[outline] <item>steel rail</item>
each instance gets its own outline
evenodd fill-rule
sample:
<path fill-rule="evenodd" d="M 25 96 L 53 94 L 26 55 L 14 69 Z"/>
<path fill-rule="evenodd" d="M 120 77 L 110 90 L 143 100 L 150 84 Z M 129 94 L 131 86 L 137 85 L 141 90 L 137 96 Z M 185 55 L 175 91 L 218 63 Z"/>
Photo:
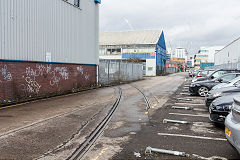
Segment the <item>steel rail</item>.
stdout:
<path fill-rule="evenodd" d="M 102 133 L 107 125 L 111 119 L 118 106 L 122 96 L 122 91 L 120 87 L 119 90 L 119 96 L 115 102 L 113 106 L 108 114 L 103 120 L 90 135 L 79 148 L 77 148 L 73 154 L 67 159 L 69 160 L 80 160 L 90 148 Z"/>
<path fill-rule="evenodd" d="M 148 111 L 151 107 L 150 103 L 148 99 L 144 93 L 144 92 L 134 85 L 130 85 L 135 88 L 142 94 L 147 105 L 146 111 L 147 109 Z"/>

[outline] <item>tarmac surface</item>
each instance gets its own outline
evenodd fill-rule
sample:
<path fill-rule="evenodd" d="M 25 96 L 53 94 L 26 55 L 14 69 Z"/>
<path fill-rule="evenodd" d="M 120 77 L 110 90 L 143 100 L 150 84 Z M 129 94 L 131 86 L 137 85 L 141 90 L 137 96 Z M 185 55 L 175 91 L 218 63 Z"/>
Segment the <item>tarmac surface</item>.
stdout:
<path fill-rule="evenodd" d="M 226 140 L 224 133 L 224 128 L 217 127 L 208 120 L 209 115 L 208 110 L 204 105 L 204 99 L 199 97 L 193 97 L 188 95 L 185 78 L 187 73 L 179 73 L 166 76 L 158 77 L 149 77 L 144 80 L 128 84 L 112 87 L 104 88 L 48 99 L 10 107 L 6 109 L 0 109 L 0 159 L 67 159 L 94 129 L 109 111 L 118 96 L 118 87 L 122 88 L 123 94 L 119 106 L 112 119 L 103 133 L 82 159 L 100 160 L 111 159 L 217 159 L 239 159 L 240 157 L 236 151 Z M 157 153 L 145 154 L 145 149 L 149 146 L 156 148 L 185 152 L 189 157 L 183 157 Z M 148 110 L 142 94 L 135 87 L 141 90 L 147 97 L 150 103 L 151 109 Z M 187 124 L 169 123 L 165 123 L 164 119 L 187 121 Z M 179 106 L 190 107 L 190 110 L 176 109 L 172 109 L 172 106 Z M 190 101 L 180 98 L 187 98 L 192 100 Z"/>

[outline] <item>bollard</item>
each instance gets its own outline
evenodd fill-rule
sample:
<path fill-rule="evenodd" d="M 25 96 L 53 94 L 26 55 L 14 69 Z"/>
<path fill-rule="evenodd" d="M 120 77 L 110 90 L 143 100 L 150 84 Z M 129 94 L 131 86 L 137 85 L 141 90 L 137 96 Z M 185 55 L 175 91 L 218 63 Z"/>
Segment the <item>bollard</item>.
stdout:
<path fill-rule="evenodd" d="M 178 106 L 172 106 L 172 109 L 181 109 L 190 110 L 191 108 L 190 107 Z"/>
<path fill-rule="evenodd" d="M 155 152 L 167 154 L 178 156 L 182 156 L 185 157 L 188 155 L 184 152 L 181 152 L 177 151 L 167 150 L 163 149 L 153 148 L 149 146 L 149 147 L 146 148 L 145 153 L 146 154 L 151 154 L 151 152 Z"/>
<path fill-rule="evenodd" d="M 193 101 L 193 99 L 185 98 L 177 98 L 177 100 L 182 100 L 189 101 Z"/>
<path fill-rule="evenodd" d="M 164 119 L 163 122 L 164 123 L 177 123 L 184 124 L 188 124 L 188 122 L 186 121 L 172 120 L 168 119 Z"/>

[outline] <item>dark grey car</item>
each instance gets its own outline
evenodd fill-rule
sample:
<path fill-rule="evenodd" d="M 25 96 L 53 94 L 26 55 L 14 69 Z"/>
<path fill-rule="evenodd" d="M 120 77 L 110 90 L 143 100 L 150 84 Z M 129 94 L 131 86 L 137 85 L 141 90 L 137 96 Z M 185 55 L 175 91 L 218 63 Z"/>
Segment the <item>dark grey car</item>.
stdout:
<path fill-rule="evenodd" d="M 229 142 L 236 148 L 240 155 L 240 97 L 238 96 L 234 98 L 234 102 L 233 107 L 231 112 L 227 117 L 225 121 L 225 135 Z"/>

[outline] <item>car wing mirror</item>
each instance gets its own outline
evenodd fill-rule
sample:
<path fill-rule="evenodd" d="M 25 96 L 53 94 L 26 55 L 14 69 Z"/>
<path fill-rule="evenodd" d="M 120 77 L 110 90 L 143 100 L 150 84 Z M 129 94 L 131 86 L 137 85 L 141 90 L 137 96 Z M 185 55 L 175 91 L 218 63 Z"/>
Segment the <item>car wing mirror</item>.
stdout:
<path fill-rule="evenodd" d="M 223 79 L 222 80 L 221 78 L 217 80 L 221 83 L 223 82 Z"/>
<path fill-rule="evenodd" d="M 214 76 L 209 77 L 212 79 L 214 79 Z"/>

